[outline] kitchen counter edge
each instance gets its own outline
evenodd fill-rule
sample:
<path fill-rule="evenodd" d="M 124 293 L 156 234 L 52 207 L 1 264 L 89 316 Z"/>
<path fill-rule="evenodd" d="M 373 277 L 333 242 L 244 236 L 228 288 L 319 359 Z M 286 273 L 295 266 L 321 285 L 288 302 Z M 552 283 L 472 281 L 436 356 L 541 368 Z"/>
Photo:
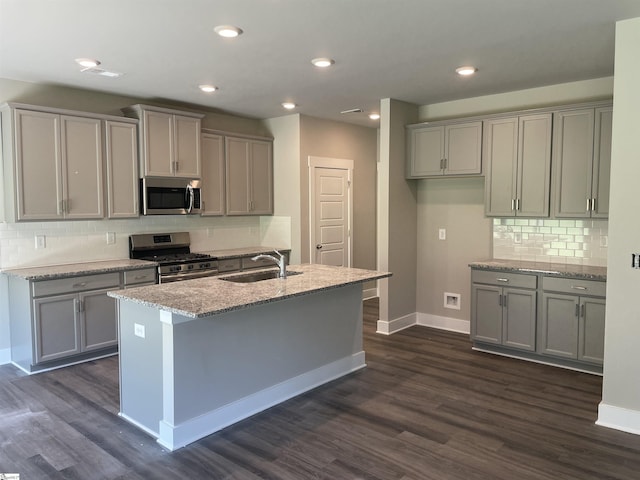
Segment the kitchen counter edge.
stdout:
<path fill-rule="evenodd" d="M 149 261 L 128 259 L 123 259 L 119 260 L 112 260 L 89 262 L 56 265 L 48 266 L 28 267 L 2 270 L 0 273 L 11 276 L 23 279 L 36 281 L 72 277 L 82 275 L 115 272 L 130 270 L 136 270 L 156 267 L 158 263 Z"/>
<path fill-rule="evenodd" d="M 193 319 L 201 318 L 292 298 L 341 287 L 390 277 L 392 273 L 361 269 L 310 264 L 292 266 L 288 271 L 302 273 L 282 279 L 265 280 L 252 283 L 237 283 L 224 280 L 219 277 L 207 277 L 190 280 L 108 292 L 109 296 L 120 300 L 133 302 Z"/>
<path fill-rule="evenodd" d="M 472 269 L 493 270 L 520 273 L 531 273 L 542 274 L 549 276 L 586 279 L 600 281 L 606 281 L 607 277 L 607 267 L 581 265 L 561 264 L 511 260 L 497 260 L 476 261 L 468 264 Z"/>

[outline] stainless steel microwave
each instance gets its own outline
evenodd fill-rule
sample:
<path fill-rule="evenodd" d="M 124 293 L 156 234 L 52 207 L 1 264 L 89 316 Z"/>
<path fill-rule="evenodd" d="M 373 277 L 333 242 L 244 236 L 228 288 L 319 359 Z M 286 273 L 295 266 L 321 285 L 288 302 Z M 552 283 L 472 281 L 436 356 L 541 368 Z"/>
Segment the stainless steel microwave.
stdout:
<path fill-rule="evenodd" d="M 141 213 L 144 215 L 178 215 L 197 214 L 201 213 L 201 195 L 200 180 L 195 180 L 176 178 L 145 177 L 140 180 Z"/>

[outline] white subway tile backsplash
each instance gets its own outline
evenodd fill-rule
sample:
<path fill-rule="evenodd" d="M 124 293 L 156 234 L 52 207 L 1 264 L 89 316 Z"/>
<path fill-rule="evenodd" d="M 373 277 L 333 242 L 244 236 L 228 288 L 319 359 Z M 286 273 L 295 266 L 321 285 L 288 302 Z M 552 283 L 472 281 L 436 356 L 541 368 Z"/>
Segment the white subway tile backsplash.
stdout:
<path fill-rule="evenodd" d="M 600 266 L 606 266 L 607 260 L 608 230 L 608 222 L 604 220 L 567 220 L 545 219 L 529 219 L 525 225 L 523 219 L 493 219 L 493 256 L 498 259 L 531 260 L 541 262 L 566 263 Z M 518 233 L 517 238 L 514 232 Z"/>

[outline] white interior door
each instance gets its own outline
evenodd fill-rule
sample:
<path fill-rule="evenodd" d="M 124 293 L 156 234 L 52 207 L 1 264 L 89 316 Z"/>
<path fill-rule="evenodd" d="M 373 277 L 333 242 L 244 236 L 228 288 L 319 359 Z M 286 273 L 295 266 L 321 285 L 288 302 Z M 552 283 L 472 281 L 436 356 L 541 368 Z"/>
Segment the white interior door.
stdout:
<path fill-rule="evenodd" d="M 310 171 L 310 218 L 311 222 L 310 243 L 310 258 L 312 263 L 340 266 L 351 266 L 351 243 L 352 195 L 351 190 L 353 162 L 349 160 L 330 159 L 314 157 L 310 157 L 309 161 Z"/>

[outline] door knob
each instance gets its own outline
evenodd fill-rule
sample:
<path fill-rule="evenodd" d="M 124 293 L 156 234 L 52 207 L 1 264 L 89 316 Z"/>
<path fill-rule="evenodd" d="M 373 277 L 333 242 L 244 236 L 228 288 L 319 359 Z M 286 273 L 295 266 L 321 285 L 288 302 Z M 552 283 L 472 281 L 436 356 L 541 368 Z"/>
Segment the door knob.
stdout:
<path fill-rule="evenodd" d="M 317 251 L 318 250 L 322 249 L 322 245 L 321 244 L 317 244 L 316 247 Z"/>

